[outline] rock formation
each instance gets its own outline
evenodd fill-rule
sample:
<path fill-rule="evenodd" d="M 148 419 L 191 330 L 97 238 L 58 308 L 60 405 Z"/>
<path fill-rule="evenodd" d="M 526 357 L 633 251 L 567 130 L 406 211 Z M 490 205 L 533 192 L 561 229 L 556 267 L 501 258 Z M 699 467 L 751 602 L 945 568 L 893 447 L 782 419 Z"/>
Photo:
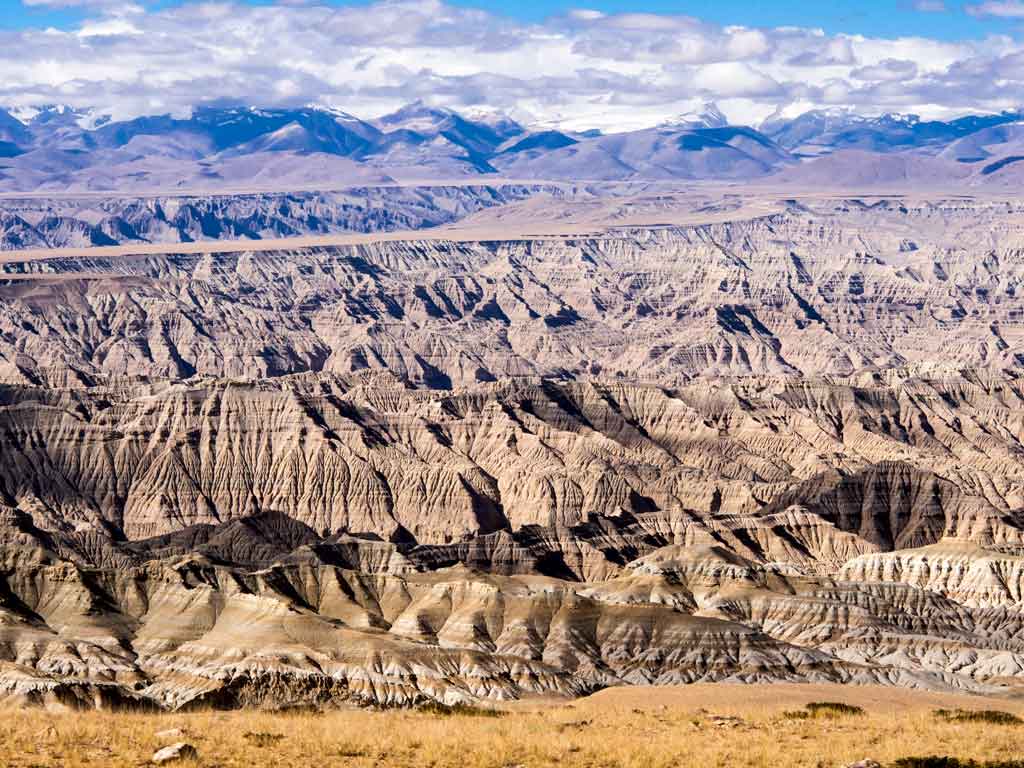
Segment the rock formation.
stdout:
<path fill-rule="evenodd" d="M 583 186 L 540 184 L 484 184 L 457 186 L 354 186 L 335 192 L 253 193 L 249 194 L 82 197 L 77 196 L 5 198 L 0 206 L 0 251 L 31 249 L 190 242 L 209 240 L 254 240 L 350 232 L 371 232 L 420 229 L 454 222 L 478 211 L 535 196 L 587 198 L 601 192 Z"/>
<path fill-rule="evenodd" d="M 1020 230 L 1010 207 L 962 199 L 915 205 L 821 200 L 766 217 L 690 227 L 627 228 L 589 239 L 543 237 L 493 241 L 407 240 L 283 251 L 14 259 L 1 264 L 0 352 L 0 700 L 82 706 L 316 706 L 505 700 L 532 694 L 578 695 L 607 685 L 713 681 L 821 680 L 992 692 L 1024 677 L 1024 380 L 1020 374 Z"/>
<path fill-rule="evenodd" d="M 0 288 L 0 380 L 60 386 L 98 383 L 127 376 L 181 379 L 194 375 L 255 378 L 310 371 L 342 374 L 385 369 L 413 383 L 439 388 L 524 377 L 642 381 L 673 387 L 697 375 L 830 374 L 940 362 L 990 368 L 1016 367 L 1024 352 L 1021 318 L 1015 309 L 1024 274 L 1024 236 L 1012 207 L 966 200 L 923 203 L 912 209 L 898 201 L 826 200 L 813 207 L 795 203 L 782 213 L 746 220 L 682 227 L 613 229 L 593 238 L 541 237 L 483 241 L 391 240 L 352 246 L 157 255 L 10 259 L 0 265 L 7 279 Z"/>

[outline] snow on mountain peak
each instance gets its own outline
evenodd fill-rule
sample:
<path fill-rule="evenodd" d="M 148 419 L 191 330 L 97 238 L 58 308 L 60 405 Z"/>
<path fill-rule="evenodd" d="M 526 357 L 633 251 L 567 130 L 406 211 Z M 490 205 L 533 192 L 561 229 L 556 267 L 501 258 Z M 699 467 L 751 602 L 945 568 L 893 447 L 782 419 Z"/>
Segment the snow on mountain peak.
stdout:
<path fill-rule="evenodd" d="M 680 114 L 675 117 L 665 121 L 662 125 L 666 127 L 693 129 L 721 128 L 729 124 L 727 118 L 714 102 L 706 102 L 699 111 L 688 111 Z"/>
<path fill-rule="evenodd" d="M 324 104 L 311 103 L 306 105 L 306 108 L 327 114 L 333 117 L 338 123 L 359 123 L 363 122 L 361 119 L 344 110 Z"/>
<path fill-rule="evenodd" d="M 27 127 L 42 111 L 39 107 L 13 107 L 6 110 L 9 115 Z"/>

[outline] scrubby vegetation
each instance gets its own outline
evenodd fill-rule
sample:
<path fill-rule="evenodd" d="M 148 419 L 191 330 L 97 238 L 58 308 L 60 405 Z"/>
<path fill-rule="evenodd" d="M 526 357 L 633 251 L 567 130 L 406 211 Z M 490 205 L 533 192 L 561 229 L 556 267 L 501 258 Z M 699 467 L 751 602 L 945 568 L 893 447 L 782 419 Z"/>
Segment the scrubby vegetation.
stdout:
<path fill-rule="evenodd" d="M 438 702 L 430 702 L 417 708 L 418 712 L 442 716 L 488 717 L 493 718 L 501 717 L 505 712 L 494 708 L 469 705 L 460 703 L 452 705 L 448 705 Z"/>
<path fill-rule="evenodd" d="M 811 717 L 811 713 L 805 710 L 787 710 L 782 712 L 782 717 L 786 719 L 795 720 L 803 720 Z"/>
<path fill-rule="evenodd" d="M 785 719 L 798 720 L 821 717 L 859 716 L 865 714 L 865 710 L 859 706 L 836 702 L 811 702 L 806 705 L 804 710 L 789 710 L 783 711 L 782 715 Z"/>
<path fill-rule="evenodd" d="M 993 760 L 979 761 L 971 759 L 962 760 L 954 757 L 944 756 L 928 756 L 926 757 L 907 757 L 898 759 L 892 764 L 892 768 L 1024 768 L 1024 760 L 1015 759 L 1007 760 Z"/>
<path fill-rule="evenodd" d="M 847 715 L 862 715 L 866 712 L 862 707 L 838 702 L 810 702 L 805 707 L 807 711 L 814 715 L 838 716 Z"/>
<path fill-rule="evenodd" d="M 183 768 L 504 768 L 840 768 L 868 758 L 887 768 L 1023 768 L 1021 730 L 983 720 L 953 720 L 934 716 L 936 708 L 970 707 L 971 699 L 893 689 L 815 685 L 748 686 L 719 684 L 672 688 L 610 688 L 587 699 L 519 702 L 497 711 L 477 706 L 431 706 L 417 709 L 264 712 L 203 711 L 171 714 L 92 712 L 0 711 L 0 765 L 4 768 L 141 768 L 162 744 L 161 732 L 173 741 L 185 740 L 196 748 L 199 758 L 172 763 Z M 1024 712 L 1024 703 L 1001 702 L 1012 715 Z"/>
<path fill-rule="evenodd" d="M 1014 714 L 998 710 L 975 710 L 953 709 L 937 709 L 934 714 L 943 720 L 958 722 L 972 722 L 987 723 L 997 725 L 1016 725 L 1024 723 L 1022 719 Z"/>

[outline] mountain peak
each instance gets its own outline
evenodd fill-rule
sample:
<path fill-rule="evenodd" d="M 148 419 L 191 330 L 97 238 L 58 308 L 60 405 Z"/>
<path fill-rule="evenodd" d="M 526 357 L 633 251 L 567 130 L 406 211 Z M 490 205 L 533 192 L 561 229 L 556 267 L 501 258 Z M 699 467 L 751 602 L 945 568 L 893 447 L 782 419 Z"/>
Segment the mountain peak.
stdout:
<path fill-rule="evenodd" d="M 453 112 L 446 108 L 432 106 L 419 99 L 379 118 L 378 122 L 387 125 L 401 125 L 412 121 L 428 123 L 434 125 L 453 116 Z"/>
<path fill-rule="evenodd" d="M 327 105 L 311 103 L 305 107 L 308 109 L 327 114 L 336 120 L 343 123 L 361 123 L 365 121 L 344 110 Z"/>
<path fill-rule="evenodd" d="M 111 121 L 111 115 L 93 108 L 81 109 L 65 104 L 46 104 L 48 105 L 25 106 L 8 109 L 6 112 L 25 126 L 58 125 L 69 126 L 73 125 L 85 130 L 92 130 Z"/>
<path fill-rule="evenodd" d="M 729 123 L 727 118 L 714 102 L 709 101 L 704 103 L 699 111 L 690 111 L 682 113 L 662 123 L 663 127 L 691 129 L 725 128 Z"/>

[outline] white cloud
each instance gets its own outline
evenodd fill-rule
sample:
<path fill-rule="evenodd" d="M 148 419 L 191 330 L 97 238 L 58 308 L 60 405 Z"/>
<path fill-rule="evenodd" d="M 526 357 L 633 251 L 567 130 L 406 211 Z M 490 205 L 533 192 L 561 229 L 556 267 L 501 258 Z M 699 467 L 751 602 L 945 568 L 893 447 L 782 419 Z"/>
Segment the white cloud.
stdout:
<path fill-rule="evenodd" d="M 974 5 L 969 5 L 964 8 L 970 15 L 981 17 L 1014 18 L 1024 18 L 1024 3 L 1019 0 L 989 0 L 989 1 Z"/>
<path fill-rule="evenodd" d="M 84 24 L 75 32 L 79 38 L 111 36 L 131 36 L 143 34 L 141 30 L 130 22 L 122 18 L 110 18 Z"/>
<path fill-rule="evenodd" d="M 368 5 L 325 5 L 324 0 L 284 1 L 260 6 L 224 1 L 190 3 L 162 10 L 114 0 L 28 0 L 37 4 L 89 4 L 89 19 L 70 30 L 0 31 L 0 102 L 15 106 L 60 102 L 108 110 L 118 119 L 156 111 L 186 114 L 194 105 L 245 102 L 258 106 L 286 106 L 320 102 L 372 117 L 419 97 L 458 109 L 487 105 L 524 119 L 610 129 L 654 124 L 713 98 L 734 121 L 755 122 L 790 105 L 851 107 L 863 112 L 914 111 L 929 117 L 1010 107 L 1024 102 L 1024 45 L 1005 35 L 957 43 L 914 37 L 889 39 L 826 33 L 820 29 L 723 27 L 688 16 L 641 13 L 611 14 L 580 8 L 541 23 L 530 24 L 436 0 L 378 0 Z M 1006 0 L 973 6 L 976 14 L 991 14 L 1022 6 Z"/>
<path fill-rule="evenodd" d="M 730 58 L 742 60 L 761 56 L 769 52 L 771 46 L 767 36 L 762 30 L 739 28 L 726 29 L 728 35 L 727 54 Z"/>
<path fill-rule="evenodd" d="M 701 67 L 696 71 L 693 81 L 696 86 L 706 92 L 707 96 L 723 96 L 727 97 L 744 96 L 771 96 L 780 94 L 780 86 L 776 81 L 744 62 L 718 62 Z"/>
<path fill-rule="evenodd" d="M 850 73 L 853 78 L 864 81 L 879 81 L 884 82 L 900 80 L 906 81 L 916 77 L 918 69 L 916 64 L 912 61 L 907 60 L 887 59 L 876 64 L 855 69 Z"/>
<path fill-rule="evenodd" d="M 570 17 L 578 19 L 582 21 L 592 21 L 604 18 L 605 14 L 599 11 L 590 9 L 574 9 L 569 12 Z"/>

